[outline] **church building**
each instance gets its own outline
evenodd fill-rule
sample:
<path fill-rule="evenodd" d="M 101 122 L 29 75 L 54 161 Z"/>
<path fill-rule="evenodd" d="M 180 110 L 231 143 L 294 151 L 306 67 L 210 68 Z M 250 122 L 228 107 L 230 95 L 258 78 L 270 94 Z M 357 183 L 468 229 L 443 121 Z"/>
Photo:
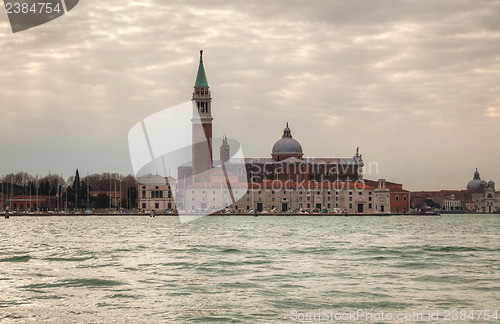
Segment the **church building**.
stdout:
<path fill-rule="evenodd" d="M 305 158 L 301 144 L 293 137 L 291 125 L 283 121 L 284 128 L 281 135 L 271 148 L 269 157 L 254 158 L 242 157 L 235 158 L 231 156 L 232 147 L 225 136 L 219 149 L 219 159 L 214 159 L 212 131 L 212 97 L 203 63 L 203 52 L 200 50 L 200 59 L 192 99 L 193 104 L 192 133 L 192 161 L 178 167 L 178 178 L 175 186 L 164 185 L 166 191 L 162 197 L 168 196 L 167 191 L 175 187 L 176 207 L 193 213 L 202 212 L 214 213 L 223 210 L 229 212 L 294 213 L 315 211 L 320 212 L 358 214 L 383 214 L 391 212 L 391 192 L 385 180 L 365 181 L 363 177 L 363 159 L 357 148 L 354 156 L 345 158 L 328 157 L 322 158 Z M 148 199 L 147 206 L 165 206 Z M 144 206 L 144 202 L 139 201 L 139 207 Z M 169 207 L 174 205 L 170 200 Z M 227 186 L 230 190 L 222 190 Z M 139 183 L 140 188 L 145 186 Z"/>

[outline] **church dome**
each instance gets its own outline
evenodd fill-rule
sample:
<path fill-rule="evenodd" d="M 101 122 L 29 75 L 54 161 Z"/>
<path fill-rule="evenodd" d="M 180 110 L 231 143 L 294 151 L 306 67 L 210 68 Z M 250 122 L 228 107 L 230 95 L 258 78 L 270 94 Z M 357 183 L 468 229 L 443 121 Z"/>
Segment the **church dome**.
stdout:
<path fill-rule="evenodd" d="M 272 149 L 272 156 L 278 155 L 289 156 L 299 156 L 299 157 L 303 155 L 302 148 L 299 142 L 292 138 L 291 132 L 289 128 L 287 123 L 286 127 L 284 130 L 282 138 L 275 143 Z"/>
<path fill-rule="evenodd" d="M 474 178 L 469 182 L 467 186 L 467 190 L 471 190 L 478 191 L 483 190 L 488 184 L 488 183 L 480 178 L 480 175 L 477 169 L 476 168 L 476 172 L 474 174 Z"/>
<path fill-rule="evenodd" d="M 493 188 L 491 189 L 495 189 L 495 182 L 491 180 L 488 182 L 488 187 Z"/>

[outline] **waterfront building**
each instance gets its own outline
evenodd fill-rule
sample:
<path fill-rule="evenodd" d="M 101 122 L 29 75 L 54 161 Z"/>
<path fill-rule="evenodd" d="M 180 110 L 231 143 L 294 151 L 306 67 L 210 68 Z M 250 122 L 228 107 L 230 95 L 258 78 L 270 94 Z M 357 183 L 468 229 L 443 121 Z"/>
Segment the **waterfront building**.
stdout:
<path fill-rule="evenodd" d="M 192 97 L 193 105 L 192 132 L 192 161 L 178 167 L 178 179 L 167 179 L 161 176 L 140 177 L 138 181 L 139 197 L 139 208 L 145 210 L 162 210 L 179 207 L 188 212 L 216 212 L 226 205 L 229 210 L 243 212 L 296 212 L 313 210 L 338 213 L 383 214 L 394 212 L 401 213 L 409 212 L 409 193 L 399 184 L 388 182 L 383 179 L 376 181 L 365 180 L 363 176 L 364 161 L 358 147 L 352 157 L 338 158 L 334 157 L 314 158 L 305 157 L 302 146 L 298 140 L 293 137 L 291 128 L 287 122 L 281 136 L 273 145 L 269 157 L 257 158 L 231 158 L 231 146 L 225 136 L 219 149 L 219 159 L 214 159 L 212 145 L 212 97 L 204 67 L 202 52 L 200 52 L 200 60 Z M 239 162 L 229 165 L 228 160 Z M 163 192 L 163 196 L 158 196 L 155 192 Z M 173 193 L 167 197 L 166 192 Z"/>
<path fill-rule="evenodd" d="M 17 195 L 9 199 L 6 204 L 10 210 L 29 211 L 41 210 L 52 209 L 56 206 L 56 196 L 40 195 Z"/>
<path fill-rule="evenodd" d="M 138 178 L 138 197 L 139 209 L 146 211 L 150 211 L 154 210 L 159 211 L 175 210 L 176 208 L 174 196 L 175 190 L 175 179 L 167 177 L 167 178 L 157 174 L 155 175 L 149 175 Z"/>
<path fill-rule="evenodd" d="M 448 212 L 459 212 L 463 211 L 464 207 L 462 202 L 459 199 L 458 201 L 453 193 L 448 199 L 443 199 L 442 202 L 442 210 Z"/>
<path fill-rule="evenodd" d="M 491 180 L 488 182 L 481 178 L 477 168 L 472 179 L 468 183 L 465 190 L 451 190 L 431 191 L 411 192 L 411 203 L 414 208 L 422 208 L 430 201 L 444 212 L 486 213 L 491 213 L 500 212 L 500 192 L 495 192 L 495 183 Z"/>
<path fill-rule="evenodd" d="M 410 191 L 403 189 L 403 185 L 398 183 L 390 182 L 386 182 L 386 186 L 389 190 L 391 214 L 405 214 L 410 212 Z M 365 183 L 369 185 L 374 186 L 377 182 L 370 180 L 365 180 Z"/>

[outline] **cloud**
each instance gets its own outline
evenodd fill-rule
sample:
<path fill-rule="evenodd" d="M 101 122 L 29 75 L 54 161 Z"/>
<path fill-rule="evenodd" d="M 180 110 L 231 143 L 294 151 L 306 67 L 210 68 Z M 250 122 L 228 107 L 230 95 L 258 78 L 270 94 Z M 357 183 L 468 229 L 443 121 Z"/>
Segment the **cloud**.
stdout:
<path fill-rule="evenodd" d="M 500 178 L 493 164 L 500 156 L 492 139 L 500 135 L 495 123 L 497 115 L 500 63 L 500 6 L 498 2 L 442 1 L 273 1 L 147 1 L 135 2 L 110 0 L 103 2 L 82 2 L 68 14 L 48 24 L 13 35 L 4 13 L 0 13 L 0 42 L 2 66 L 0 70 L 0 128 L 11 136 L 1 143 L 0 173 L 24 170 L 34 173 L 45 173 L 49 170 L 69 174 L 76 168 L 103 171 L 131 172 L 127 148 L 127 131 L 137 121 L 160 110 L 190 99 L 196 73 L 199 49 L 205 49 L 205 66 L 213 95 L 214 134 L 226 134 L 242 142 L 247 156 L 269 156 L 274 141 L 279 139 L 285 122 L 290 122 L 293 133 L 309 156 L 352 156 L 356 146 L 360 146 L 366 159 L 377 160 L 383 177 L 404 183 L 410 188 L 421 189 L 461 186 L 475 167 L 481 167 L 485 176 Z M 433 162 L 447 159 L 451 151 L 459 162 L 452 168 L 457 177 L 436 178 L 436 174 L 450 174 L 450 166 Z M 479 160 L 471 152 L 490 151 L 488 159 Z M 57 153 L 58 159 L 35 159 L 29 157 Z M 408 171 L 414 165 L 427 166 L 426 172 Z"/>

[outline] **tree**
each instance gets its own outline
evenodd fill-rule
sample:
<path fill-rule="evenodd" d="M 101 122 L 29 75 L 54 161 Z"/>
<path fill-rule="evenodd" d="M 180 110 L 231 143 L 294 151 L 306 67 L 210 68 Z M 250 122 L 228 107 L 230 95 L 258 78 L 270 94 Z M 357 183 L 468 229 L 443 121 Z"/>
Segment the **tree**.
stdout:
<path fill-rule="evenodd" d="M 431 199 L 426 199 L 425 201 L 426 205 L 432 208 L 440 208 L 440 204 L 435 202 Z"/>
<path fill-rule="evenodd" d="M 108 195 L 102 193 L 98 195 L 96 201 L 96 208 L 107 208 L 109 205 L 109 199 L 110 199 Z"/>
<path fill-rule="evenodd" d="M 78 169 L 76 169 L 76 171 L 72 187 L 74 188 L 72 189 L 79 190 L 80 188 L 80 178 Z"/>

